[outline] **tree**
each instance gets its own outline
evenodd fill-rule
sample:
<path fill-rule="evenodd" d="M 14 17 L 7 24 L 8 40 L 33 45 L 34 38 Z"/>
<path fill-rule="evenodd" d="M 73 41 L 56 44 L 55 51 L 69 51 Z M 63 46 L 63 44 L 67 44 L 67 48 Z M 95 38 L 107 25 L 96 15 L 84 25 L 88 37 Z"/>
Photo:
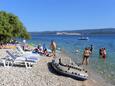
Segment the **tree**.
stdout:
<path fill-rule="evenodd" d="M 4 11 L 0 11 L 0 42 L 7 42 L 11 40 L 13 37 L 13 39 L 20 38 L 29 39 L 30 37 L 30 36 L 23 24 L 19 19 L 18 17 L 11 13 L 8 13 Z"/>

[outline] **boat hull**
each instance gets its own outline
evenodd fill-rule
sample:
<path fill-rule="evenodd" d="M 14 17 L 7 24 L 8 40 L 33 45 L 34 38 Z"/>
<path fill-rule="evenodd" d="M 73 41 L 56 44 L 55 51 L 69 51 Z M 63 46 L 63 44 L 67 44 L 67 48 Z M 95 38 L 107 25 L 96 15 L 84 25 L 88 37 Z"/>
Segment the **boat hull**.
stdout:
<path fill-rule="evenodd" d="M 87 72 L 82 69 L 78 67 L 73 67 L 75 66 L 61 64 L 56 61 L 57 60 L 52 60 L 52 63 L 51 64 L 53 68 L 56 72 L 65 76 L 71 77 L 78 80 L 87 80 L 88 78 L 88 74 L 86 73 Z"/>

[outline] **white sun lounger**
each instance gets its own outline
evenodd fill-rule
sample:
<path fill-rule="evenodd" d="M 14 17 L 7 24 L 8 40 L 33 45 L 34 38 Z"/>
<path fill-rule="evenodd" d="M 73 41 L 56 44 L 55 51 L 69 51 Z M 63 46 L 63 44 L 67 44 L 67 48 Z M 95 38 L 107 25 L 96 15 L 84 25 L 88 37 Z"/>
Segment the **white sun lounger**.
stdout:
<path fill-rule="evenodd" d="M 14 64 L 24 64 L 26 68 L 30 68 L 31 66 L 32 65 L 36 63 L 39 59 L 40 58 L 28 57 L 17 57 L 10 52 L 11 51 L 6 51 L 9 56 L 7 58 L 4 63 L 5 66 L 7 66 L 5 64 L 9 63 L 8 64 L 10 63 L 13 67 Z M 7 63 L 5 63 L 6 61 Z M 9 66 L 10 65 L 8 65 L 8 66 Z"/>
<path fill-rule="evenodd" d="M 17 50 L 18 54 L 25 56 L 31 56 L 40 57 L 40 55 L 39 54 L 35 54 L 31 52 L 33 51 L 26 51 L 26 52 L 22 49 L 20 45 L 17 45 L 16 48 L 16 52 Z"/>

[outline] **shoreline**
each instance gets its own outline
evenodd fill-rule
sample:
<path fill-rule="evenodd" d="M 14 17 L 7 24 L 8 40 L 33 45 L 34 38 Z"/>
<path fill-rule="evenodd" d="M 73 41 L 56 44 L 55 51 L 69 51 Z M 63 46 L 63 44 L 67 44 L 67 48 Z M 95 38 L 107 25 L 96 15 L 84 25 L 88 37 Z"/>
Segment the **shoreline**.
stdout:
<path fill-rule="evenodd" d="M 110 85 L 106 83 L 105 82 L 100 76 L 96 76 L 92 70 L 93 69 L 87 68 L 89 76 L 89 79 L 85 81 L 80 81 L 73 79 L 72 78 L 59 75 L 57 75 L 51 72 L 51 70 L 48 64 L 48 63 L 52 61 L 52 57 L 46 57 L 44 58 L 38 62 L 30 69 L 26 69 L 25 67 L 10 67 L 6 68 L 1 66 L 0 69 L 0 73 L 1 71 L 0 75 L 1 79 L 0 77 L 0 86 L 66 86 L 64 85 L 69 86 L 113 86 L 111 85 Z M 57 54 L 57 57 L 61 56 L 62 60 L 63 61 L 68 63 L 69 61 L 69 63 L 73 62 L 69 56 L 63 53 L 64 54 Z M 0 54 L 1 54 L 0 58 L 2 58 L 6 55 L 5 52 L 8 49 L 0 49 Z"/>
<path fill-rule="evenodd" d="M 81 67 L 82 67 L 88 71 L 89 79 L 84 81 L 80 81 L 85 84 L 82 85 L 85 86 L 115 86 L 113 85 L 109 82 L 110 83 L 106 82 L 106 81 L 101 75 L 96 73 L 97 72 L 93 70 L 90 66 L 86 65 L 82 65 Z M 64 59 L 68 59 L 67 58 L 71 59 L 70 63 L 74 63 L 75 65 L 75 63 L 71 57 L 66 53 L 65 52 L 65 57 L 68 57 Z M 63 53 L 63 55 L 64 55 L 64 54 Z"/>

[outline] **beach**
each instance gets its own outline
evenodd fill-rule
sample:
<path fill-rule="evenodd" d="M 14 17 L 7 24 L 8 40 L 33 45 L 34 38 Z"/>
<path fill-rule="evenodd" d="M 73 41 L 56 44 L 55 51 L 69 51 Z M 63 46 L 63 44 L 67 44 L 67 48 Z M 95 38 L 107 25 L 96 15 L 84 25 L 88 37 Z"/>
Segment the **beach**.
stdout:
<path fill-rule="evenodd" d="M 0 66 L 0 86 L 113 86 L 106 83 L 105 84 L 105 80 L 104 80 L 99 76 L 93 73 L 93 71 L 87 68 L 88 73 L 89 75 L 89 79 L 84 81 L 79 81 L 72 78 L 59 75 L 52 72 L 52 69 L 50 65 L 49 64 L 52 60 L 54 58 L 50 57 L 46 57 L 39 61 L 31 68 L 20 67 L 14 66 L 16 67 L 6 67 Z M 69 56 L 65 55 L 66 54 L 61 54 L 62 61 L 66 63 L 69 63 L 74 62 L 70 60 Z M 0 58 L 2 58 L 6 56 L 7 55 L 5 51 L 8 49 L 0 49 Z M 57 57 L 61 55 L 59 54 L 57 54 Z"/>

